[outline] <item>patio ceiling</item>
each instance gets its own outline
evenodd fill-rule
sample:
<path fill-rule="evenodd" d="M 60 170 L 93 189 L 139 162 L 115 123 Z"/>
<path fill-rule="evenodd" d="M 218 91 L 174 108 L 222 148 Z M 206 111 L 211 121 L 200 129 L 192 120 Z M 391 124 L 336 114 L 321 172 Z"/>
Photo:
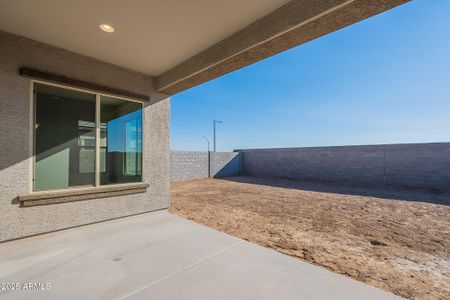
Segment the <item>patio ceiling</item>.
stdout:
<path fill-rule="evenodd" d="M 0 29 L 74 52 L 137 71 L 155 77 L 158 91 L 168 94 L 174 94 L 326 34 L 409 1 L 407 0 L 290 0 L 192 0 L 188 1 L 172 0 L 130 0 L 125 2 L 118 0 L 98 0 L 56 1 L 50 0 L 30 1 L 2 0 L 0 4 Z M 99 29 L 99 24 L 109 24 L 115 28 L 115 33 L 105 33 Z"/>

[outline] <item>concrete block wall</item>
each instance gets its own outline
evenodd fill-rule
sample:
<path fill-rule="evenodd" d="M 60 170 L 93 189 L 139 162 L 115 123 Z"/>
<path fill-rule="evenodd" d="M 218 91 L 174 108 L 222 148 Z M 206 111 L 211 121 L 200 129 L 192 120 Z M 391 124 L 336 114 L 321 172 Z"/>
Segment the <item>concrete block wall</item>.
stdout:
<path fill-rule="evenodd" d="M 356 146 L 320 147 L 298 148 L 261 149 L 240 150 L 243 156 L 243 172 L 250 175 L 259 176 L 269 176 L 302 179 L 370 184 L 383 184 L 393 186 L 399 186 L 432 188 L 446 190 L 450 190 L 450 143 L 428 143 L 426 144 L 401 144 Z"/>
<path fill-rule="evenodd" d="M 205 178 L 208 178 L 208 152 L 181 151 L 172 151 L 170 161 L 171 177 L 171 181 L 182 181 Z"/>
<path fill-rule="evenodd" d="M 171 181 L 182 181 L 212 177 L 223 177 L 237 175 L 241 173 L 241 154 L 237 152 L 210 152 L 210 155 L 208 159 L 208 152 L 184 151 L 171 151 Z"/>
<path fill-rule="evenodd" d="M 421 186 L 441 189 L 450 190 L 450 143 L 429 143 L 431 144 L 386 145 L 386 179 L 388 183 L 396 185 L 402 185 Z"/>
<path fill-rule="evenodd" d="M 241 155 L 237 152 L 211 152 L 211 177 L 223 177 L 239 175 L 241 172 Z"/>

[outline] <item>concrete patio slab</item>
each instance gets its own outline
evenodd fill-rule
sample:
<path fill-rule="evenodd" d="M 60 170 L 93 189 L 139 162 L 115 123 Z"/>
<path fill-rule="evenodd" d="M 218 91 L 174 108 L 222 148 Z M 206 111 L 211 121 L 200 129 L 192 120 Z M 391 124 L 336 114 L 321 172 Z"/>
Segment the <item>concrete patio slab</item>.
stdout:
<path fill-rule="evenodd" d="M 394 295 L 327 270 L 231 236 L 181 218 L 164 211 L 150 213 L 71 229 L 0 244 L 0 281 L 3 285 L 0 294 L 0 299 L 233 299 L 399 299 Z M 41 284 L 42 289 L 25 289 L 23 285 L 28 283 Z M 17 290 L 10 289 L 18 286 Z"/>

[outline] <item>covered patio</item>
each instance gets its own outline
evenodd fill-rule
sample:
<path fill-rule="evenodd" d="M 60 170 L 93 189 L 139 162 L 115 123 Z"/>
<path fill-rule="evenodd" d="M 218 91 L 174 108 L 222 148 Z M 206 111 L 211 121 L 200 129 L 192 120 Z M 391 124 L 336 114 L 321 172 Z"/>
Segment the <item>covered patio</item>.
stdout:
<path fill-rule="evenodd" d="M 159 211 L 46 234 L 2 244 L 0 248 L 1 283 L 21 283 L 18 290 L 0 290 L 0 299 L 236 299 L 401 299 L 392 294 L 310 264 L 176 216 L 166 211 Z M 26 283 L 34 283 L 35 287 L 23 288 Z"/>
<path fill-rule="evenodd" d="M 164 210 L 170 206 L 170 96 L 211 80 L 403 4 L 409 0 L 344 0 L 158 1 L 49 1 L 24 1 L 4 0 L 0 10 L 0 153 L 0 255 L 1 299 L 384 299 L 395 299 L 394 295 L 315 266 L 175 216 Z"/>

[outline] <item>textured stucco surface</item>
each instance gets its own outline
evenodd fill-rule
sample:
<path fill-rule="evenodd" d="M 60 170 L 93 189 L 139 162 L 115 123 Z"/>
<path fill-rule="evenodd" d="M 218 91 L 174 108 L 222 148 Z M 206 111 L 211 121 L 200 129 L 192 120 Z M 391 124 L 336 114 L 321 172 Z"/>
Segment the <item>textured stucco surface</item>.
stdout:
<path fill-rule="evenodd" d="M 159 209 L 167 208 L 169 204 L 169 184 L 170 178 L 169 161 L 170 157 L 169 140 L 169 98 L 154 91 L 152 78 L 136 72 L 131 71 L 1 31 L 0 32 L 0 126 L 1 130 L 0 143 L 0 241 L 56 230 Z M 30 94 L 30 79 L 19 76 L 18 71 L 20 67 L 28 67 L 77 79 L 149 95 L 152 100 L 144 105 L 144 130 L 143 163 L 144 167 L 143 182 L 150 184 L 147 193 L 35 207 L 21 208 L 12 202 L 17 196 L 31 193 L 31 176 L 32 170 L 30 117 L 31 113 Z"/>
<path fill-rule="evenodd" d="M 302 179 L 383 185 L 431 188 L 450 190 L 450 143 L 428 143 L 426 144 L 401 144 L 356 146 L 264 149 L 242 150 L 243 156 L 243 172 L 250 175 L 261 176 L 269 176 Z"/>
<path fill-rule="evenodd" d="M 209 163 L 208 160 L 208 152 L 196 151 L 171 151 L 171 181 L 182 181 L 212 177 L 222 177 L 239 175 L 241 172 L 241 154 L 237 152 L 210 152 Z M 208 166 L 210 169 L 210 173 L 208 173 Z"/>

